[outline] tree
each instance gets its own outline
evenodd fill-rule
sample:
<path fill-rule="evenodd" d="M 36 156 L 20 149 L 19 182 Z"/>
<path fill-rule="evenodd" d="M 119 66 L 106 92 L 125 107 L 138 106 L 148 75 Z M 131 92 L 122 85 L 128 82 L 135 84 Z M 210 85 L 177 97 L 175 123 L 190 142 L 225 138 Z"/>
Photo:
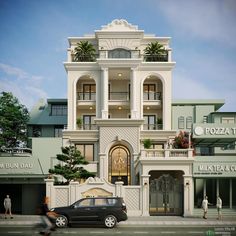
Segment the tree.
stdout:
<path fill-rule="evenodd" d="M 87 41 L 79 41 L 81 42 L 77 43 L 77 47 L 75 48 L 74 61 L 83 62 L 91 62 L 95 61 L 95 53 L 96 51 L 93 45 Z"/>
<path fill-rule="evenodd" d="M 6 92 L 2 92 L 0 96 L 0 147 L 1 149 L 18 147 L 26 142 L 27 138 L 27 123 L 29 119 L 29 114 L 27 109 L 24 105 L 20 104 L 17 98 L 12 95 L 14 94 Z"/>
<path fill-rule="evenodd" d="M 78 150 L 77 150 L 75 146 L 66 146 L 68 147 L 63 147 L 61 148 L 62 152 L 62 154 L 57 154 L 57 158 L 58 160 L 63 162 L 62 164 L 58 164 L 54 166 L 54 169 L 49 169 L 49 173 L 63 176 L 67 181 L 68 184 L 71 180 L 83 179 L 85 179 L 96 176 L 92 173 L 84 169 L 81 165 L 87 165 L 88 163 L 85 159 L 81 154 L 82 153 Z"/>
<path fill-rule="evenodd" d="M 161 44 L 157 42 L 152 42 L 147 45 L 148 46 L 144 49 L 145 57 L 146 61 L 167 61 L 167 52 Z"/>

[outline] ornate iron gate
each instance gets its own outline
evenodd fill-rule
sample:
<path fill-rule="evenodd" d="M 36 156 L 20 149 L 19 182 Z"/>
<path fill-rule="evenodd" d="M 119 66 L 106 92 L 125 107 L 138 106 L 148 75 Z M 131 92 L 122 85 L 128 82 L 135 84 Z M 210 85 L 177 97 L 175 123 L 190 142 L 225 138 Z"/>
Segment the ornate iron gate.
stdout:
<path fill-rule="evenodd" d="M 157 179 L 155 179 L 151 180 L 150 187 L 150 215 L 181 215 L 183 212 L 183 185 L 181 180 L 179 179 L 174 178 L 169 174 L 164 174 Z"/>

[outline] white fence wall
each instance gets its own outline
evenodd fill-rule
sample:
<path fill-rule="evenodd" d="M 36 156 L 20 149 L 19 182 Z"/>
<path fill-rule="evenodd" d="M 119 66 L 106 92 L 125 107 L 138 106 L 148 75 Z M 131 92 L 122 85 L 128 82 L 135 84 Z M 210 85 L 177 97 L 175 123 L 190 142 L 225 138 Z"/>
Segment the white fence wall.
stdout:
<path fill-rule="evenodd" d="M 114 196 L 123 197 L 124 200 L 127 206 L 127 212 L 128 216 L 138 216 L 142 215 L 142 195 L 141 186 L 123 186 L 123 182 L 116 182 L 116 184 L 112 184 L 108 182 L 104 179 L 95 177 L 96 178 L 89 178 L 85 183 L 81 184 L 77 182 L 72 182 L 66 186 L 62 186 L 54 185 L 54 179 L 45 179 L 46 185 L 46 194 L 50 199 L 50 207 L 52 208 L 54 207 L 67 206 L 84 197 L 93 196 L 91 197 L 102 196 Z"/>

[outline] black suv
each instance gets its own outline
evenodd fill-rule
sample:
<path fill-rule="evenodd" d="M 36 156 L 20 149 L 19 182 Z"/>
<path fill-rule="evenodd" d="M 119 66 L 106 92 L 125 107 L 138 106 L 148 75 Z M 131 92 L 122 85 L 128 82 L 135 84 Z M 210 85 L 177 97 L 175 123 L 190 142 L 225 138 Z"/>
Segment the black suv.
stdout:
<path fill-rule="evenodd" d="M 84 198 L 67 207 L 57 207 L 50 210 L 56 212 L 59 216 L 57 217 L 55 222 L 57 227 L 65 227 L 69 224 L 82 223 L 100 223 L 104 224 L 108 228 L 113 228 L 116 224 L 118 222 L 127 220 L 127 211 L 126 206 L 122 198 L 118 197 L 96 197 L 92 198 Z"/>

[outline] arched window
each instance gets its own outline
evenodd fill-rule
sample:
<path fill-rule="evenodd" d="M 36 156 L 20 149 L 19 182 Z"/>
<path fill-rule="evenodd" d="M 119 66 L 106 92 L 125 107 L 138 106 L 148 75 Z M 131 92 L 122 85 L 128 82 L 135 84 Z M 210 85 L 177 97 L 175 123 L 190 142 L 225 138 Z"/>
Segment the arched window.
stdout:
<path fill-rule="evenodd" d="M 182 116 L 181 115 L 178 119 L 178 128 L 180 129 L 184 129 L 185 127 L 184 117 Z"/>
<path fill-rule="evenodd" d="M 114 184 L 115 182 L 120 181 L 124 182 L 124 185 L 126 185 L 130 184 L 130 153 L 128 149 L 125 146 L 119 145 L 112 147 L 109 153 L 109 181 Z"/>
<path fill-rule="evenodd" d="M 131 58 L 131 52 L 127 50 L 120 48 L 119 48 L 109 51 L 108 56 L 108 58 Z"/>

